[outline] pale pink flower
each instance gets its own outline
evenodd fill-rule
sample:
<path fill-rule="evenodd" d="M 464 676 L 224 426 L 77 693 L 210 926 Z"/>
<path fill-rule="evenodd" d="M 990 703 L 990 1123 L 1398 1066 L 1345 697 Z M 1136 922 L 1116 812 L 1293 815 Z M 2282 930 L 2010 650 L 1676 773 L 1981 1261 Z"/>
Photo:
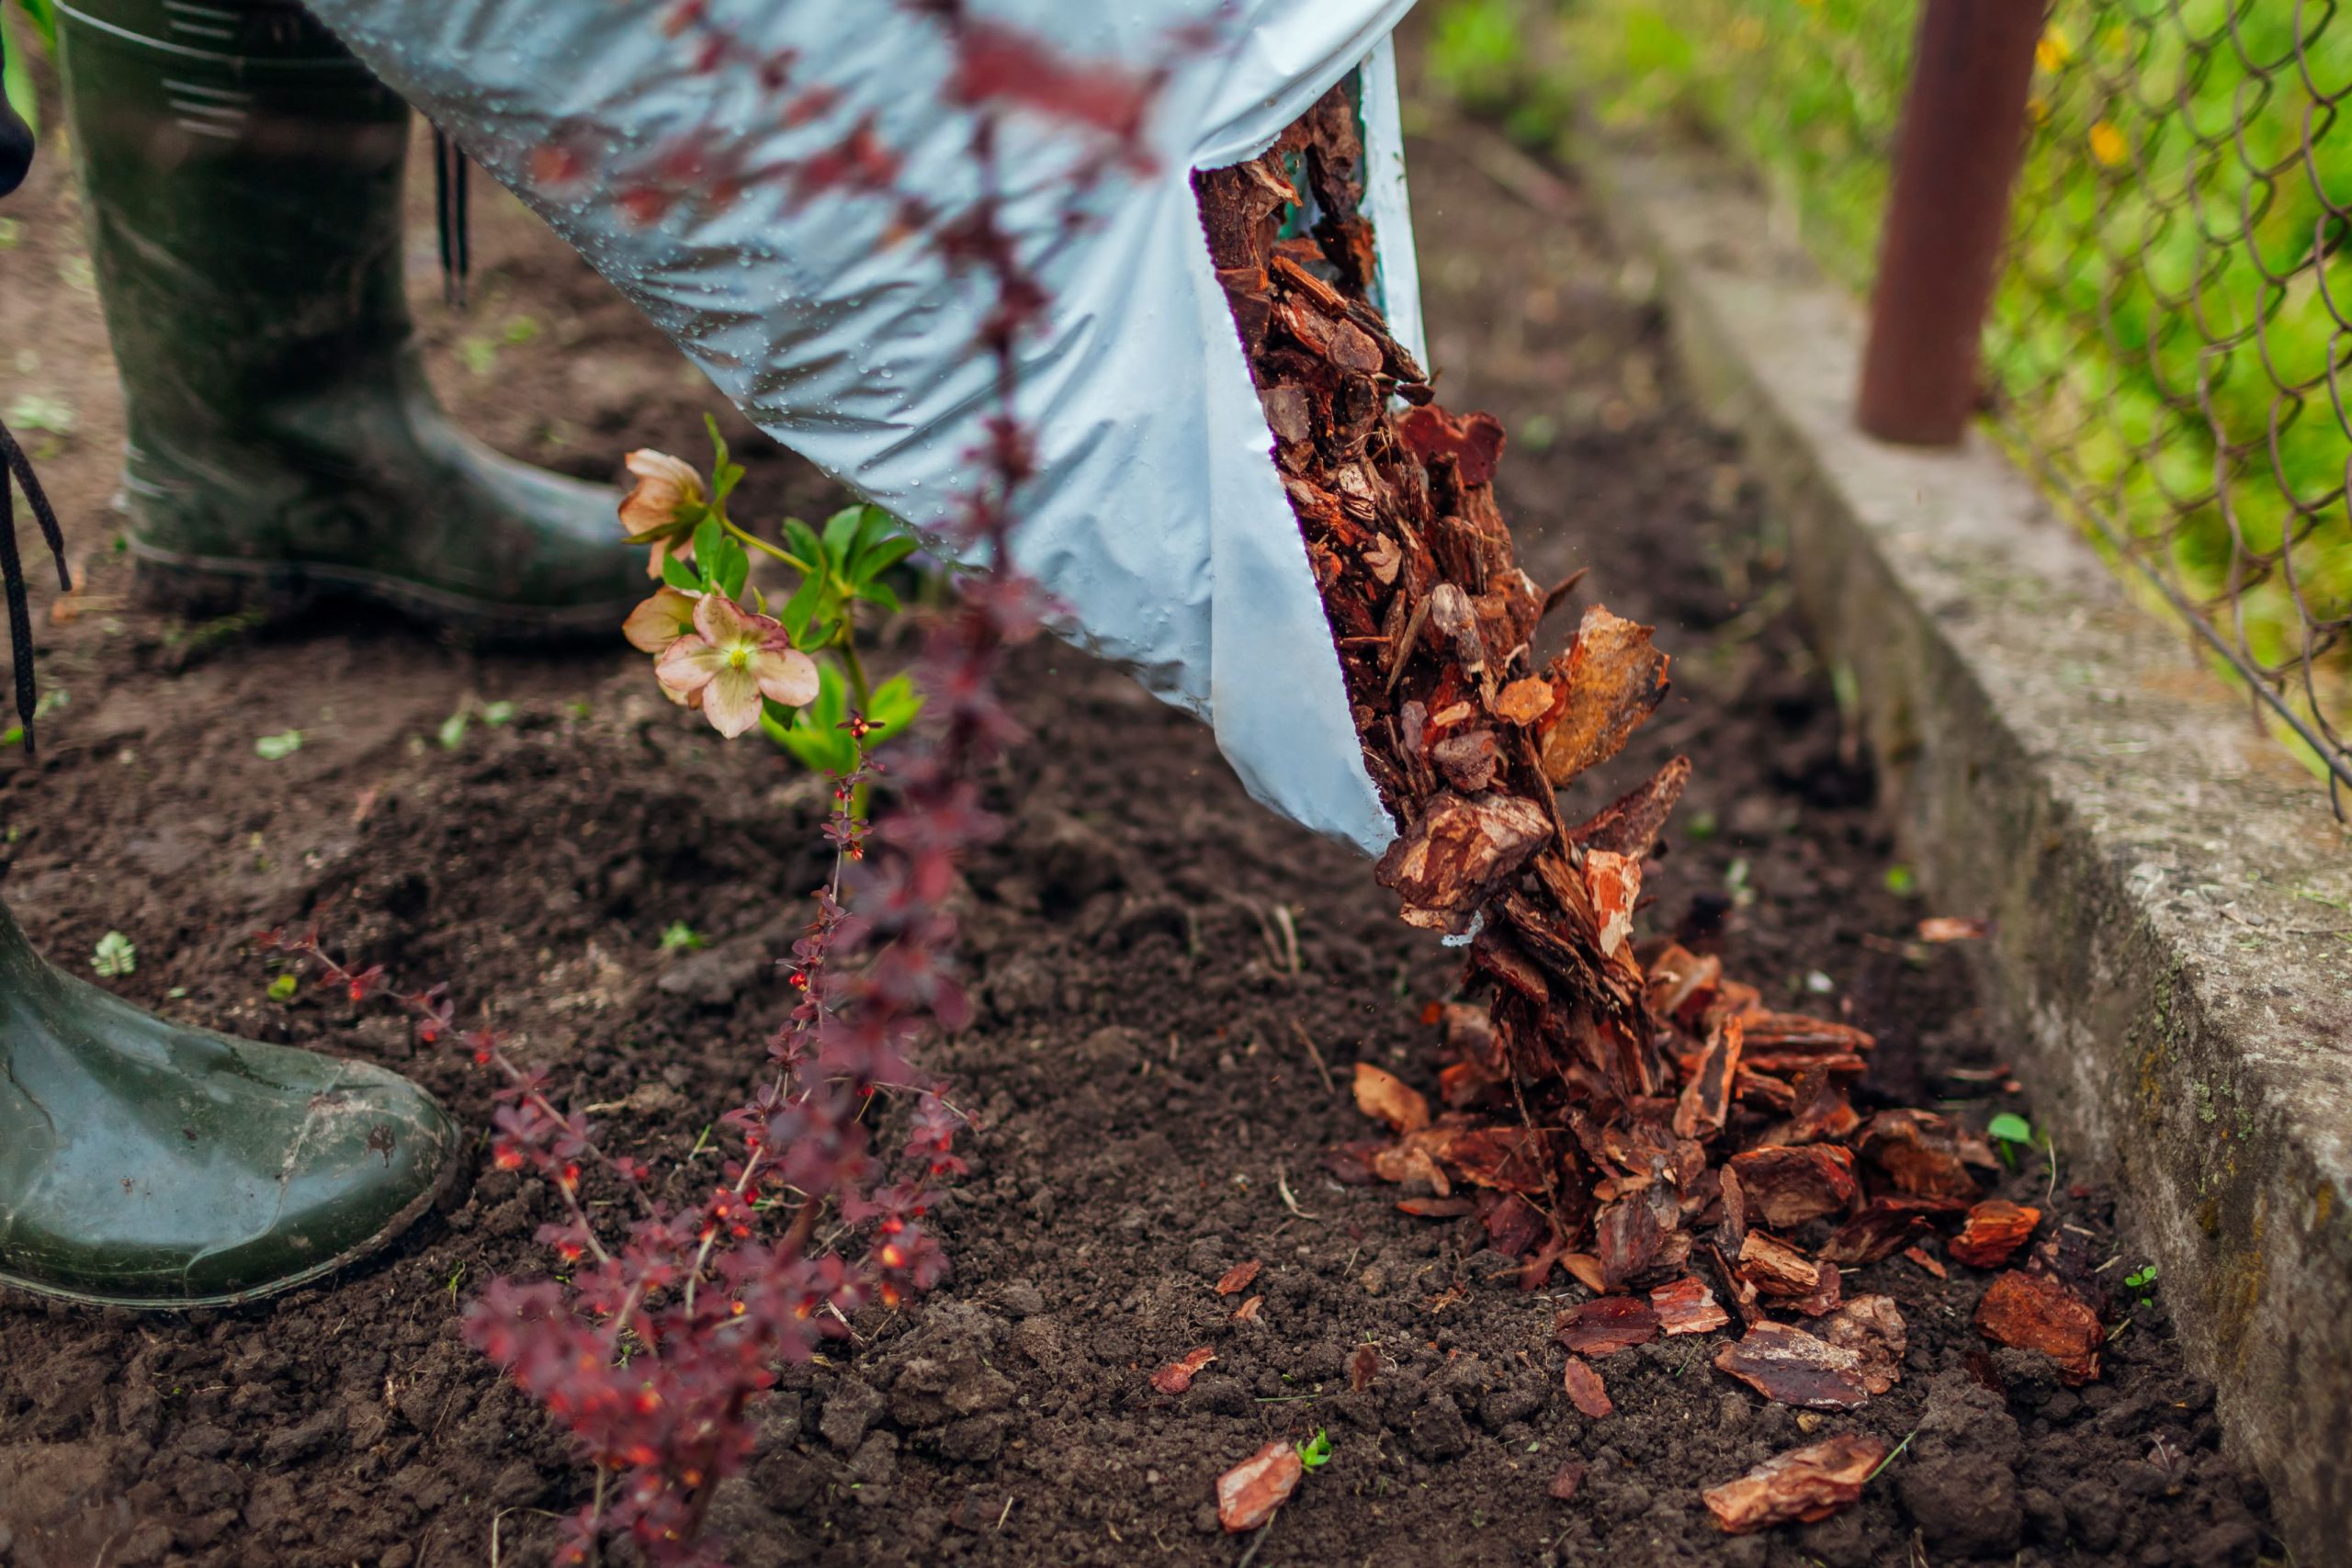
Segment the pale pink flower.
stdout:
<path fill-rule="evenodd" d="M 695 604 L 693 632 L 672 644 L 657 660 L 656 674 L 663 688 L 681 699 L 699 698 L 701 709 L 715 728 L 730 739 L 752 728 L 760 718 L 763 696 L 792 707 L 806 705 L 818 695 L 820 679 L 813 660 L 791 646 L 779 622 L 743 608 L 720 593 L 705 593 Z"/>
<path fill-rule="evenodd" d="M 658 657 L 678 640 L 693 632 L 696 597 L 665 585 L 632 611 L 622 626 L 626 639 L 639 650 Z"/>
<path fill-rule="evenodd" d="M 638 449 L 625 456 L 625 467 L 637 481 L 619 503 L 618 516 L 630 541 L 651 544 L 648 576 L 660 580 L 664 558 L 674 554 L 680 560 L 691 559 L 693 530 L 703 515 L 707 495 L 698 471 L 680 458 L 651 449 Z"/>

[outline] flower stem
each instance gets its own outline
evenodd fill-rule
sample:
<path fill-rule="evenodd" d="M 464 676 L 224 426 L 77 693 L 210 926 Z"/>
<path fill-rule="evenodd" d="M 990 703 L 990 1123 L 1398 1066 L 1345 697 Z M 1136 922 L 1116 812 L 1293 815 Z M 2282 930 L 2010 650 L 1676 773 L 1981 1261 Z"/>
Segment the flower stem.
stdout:
<path fill-rule="evenodd" d="M 848 607 L 844 606 L 843 616 L 835 640 L 850 681 L 857 712 L 864 716 L 870 704 L 871 694 L 867 677 L 854 643 L 853 620 Z"/>
<path fill-rule="evenodd" d="M 786 550 L 757 536 L 721 514 L 714 513 L 723 529 L 741 543 L 761 551 L 806 575 L 812 571 L 812 567 Z"/>

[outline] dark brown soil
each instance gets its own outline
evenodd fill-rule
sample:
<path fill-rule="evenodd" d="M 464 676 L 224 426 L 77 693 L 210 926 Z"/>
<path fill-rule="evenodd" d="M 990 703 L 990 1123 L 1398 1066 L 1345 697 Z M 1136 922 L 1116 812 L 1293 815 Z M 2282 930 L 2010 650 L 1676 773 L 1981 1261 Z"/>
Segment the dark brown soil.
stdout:
<path fill-rule="evenodd" d="M 1849 1418 L 1770 1406 L 1711 1368 L 1717 1335 L 1602 1359 L 1616 1414 L 1588 1421 L 1562 1395 L 1551 1298 L 1521 1295 L 1470 1222 L 1424 1223 L 1321 1173 L 1324 1149 L 1368 1130 L 1345 1100 L 1348 1065 L 1367 1058 L 1427 1082 L 1420 1008 L 1452 985 L 1446 956 L 1392 919 L 1363 863 L 1252 807 L 1198 727 L 1083 656 L 1046 648 L 1016 668 L 1030 740 L 991 785 L 1012 833 L 971 866 L 967 932 L 981 1020 L 931 1053 L 982 1129 L 945 1222 L 957 1274 L 921 1312 L 862 1318 L 853 1355 L 788 1377 L 753 1472 L 718 1507 L 739 1563 L 1236 1563 L 1249 1545 L 1216 1530 L 1213 1477 L 1267 1440 L 1329 1428 L 1334 1458 L 1283 1511 L 1255 1561 L 1285 1563 L 2243 1563 L 2276 1551 L 2260 1487 L 2222 1455 L 2211 1389 L 2185 1373 L 2162 1306 L 2125 1300 L 2113 1197 L 2061 1171 L 2053 1208 L 2119 1292 L 2106 1379 L 2077 1392 L 1978 1338 L 1968 1320 L 1989 1275 L 1955 1266 L 1948 1283 L 1897 1258 L 1847 1282 L 1896 1298 L 1911 1331 L 1902 1384 Z M 25 352 L 6 383 L 75 410 L 42 462 L 75 538 L 96 544 L 92 610 L 45 637 L 44 682 L 65 694 L 39 767 L 0 760 L 0 890 L 54 958 L 77 968 L 109 929 L 138 944 L 122 992 L 183 1020 L 389 1061 L 482 1123 L 488 1087 L 466 1064 L 311 992 L 278 1004 L 251 932 L 314 917 L 350 953 L 489 1007 L 627 1148 L 694 1180 L 698 1134 L 744 1088 L 791 996 L 771 961 L 801 914 L 772 895 L 814 880 L 820 795 L 755 739 L 727 748 L 668 706 L 621 647 L 561 658 L 478 658 L 378 622 L 192 628 L 141 615 L 104 546 L 118 416 L 62 171 L 53 160 L 14 203 L 0 339 Z M 1928 908 L 1889 888 L 1890 853 L 1824 675 L 1784 614 L 1778 547 L 1732 444 L 1704 427 L 1674 381 L 1643 277 L 1607 250 L 1572 181 L 1535 206 L 1505 191 L 1484 134 L 1443 121 L 1419 140 L 1414 168 L 1437 367 L 1449 404 L 1495 410 L 1516 433 L 1503 491 L 1536 576 L 1591 564 L 1587 594 L 1657 625 L 1679 661 L 1670 703 L 1585 805 L 1683 750 L 1698 763 L 1648 914 L 1772 993 L 1849 1016 L 1883 1040 L 1864 1099 L 1981 1117 L 2012 1109 L 1960 953 L 1904 944 Z M 454 1335 L 455 1303 L 494 1272 L 536 1270 L 548 1194 L 484 1166 L 408 1239 L 339 1280 L 248 1311 L 146 1317 L 0 1301 L 0 1565 L 532 1564 L 582 1483 L 549 1426 Z M 694 453 L 708 387 L 525 214 L 484 200 L 471 315 L 422 304 L 442 385 L 468 423 L 512 449 L 597 478 L 639 443 Z M 1848 1515 L 1727 1540 L 1697 1495 L 1816 1429 L 1912 1439 Z M 746 498 L 780 511 L 825 508 L 823 481 L 748 434 Z M 1237 1324 L 1212 1282 L 1244 1259 L 1263 1260 L 1258 1320 Z M 1199 1344 L 1219 1358 L 1182 1397 L 1152 1392 L 1149 1372 Z M 515 705 L 445 749 L 435 730 L 464 705 Z M 1371 1388 L 1350 1393 L 1342 1366 L 1368 1342 L 1385 1364 Z M 2029 1156 L 2004 1195 L 2042 1202 L 2052 1173 Z M 682 919 L 710 939 L 704 952 L 664 954 L 660 933 Z M 1546 1493 L 1568 1459 L 1589 1467 L 1573 1501 Z M 293 728 L 302 748 L 265 761 L 254 740 Z M 416 293 L 436 288 L 420 228 Z"/>

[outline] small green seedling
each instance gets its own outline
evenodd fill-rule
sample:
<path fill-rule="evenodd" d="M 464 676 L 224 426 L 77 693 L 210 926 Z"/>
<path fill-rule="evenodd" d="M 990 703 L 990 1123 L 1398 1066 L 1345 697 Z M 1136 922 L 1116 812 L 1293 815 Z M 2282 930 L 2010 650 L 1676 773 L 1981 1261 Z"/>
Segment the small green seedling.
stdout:
<path fill-rule="evenodd" d="M 102 977 L 112 978 L 132 974 L 136 966 L 136 951 L 134 943 L 119 931 L 109 931 L 101 937 L 95 946 L 90 963 L 94 971 Z"/>
<path fill-rule="evenodd" d="M 279 974 L 271 983 L 266 993 L 271 1000 L 282 1003 L 290 1000 L 296 994 L 299 988 L 299 978 L 294 973 L 289 971 Z"/>
<path fill-rule="evenodd" d="M 2003 1112 L 1993 1117 L 1987 1125 L 1987 1134 L 1994 1142 L 2002 1159 L 2013 1169 L 2016 1166 L 2015 1148 L 2021 1145 L 2030 1149 L 2036 1142 L 2034 1132 L 2027 1119 L 2013 1112 Z"/>
<path fill-rule="evenodd" d="M 1908 864 L 1897 863 L 1889 866 L 1884 874 L 1884 886 L 1889 892 L 1898 897 L 1909 897 L 1917 891 L 1917 875 Z"/>
<path fill-rule="evenodd" d="M 1333 1455 L 1333 1446 L 1329 1439 L 1327 1428 L 1318 1427 L 1310 1438 L 1295 1446 L 1304 1469 L 1311 1473 L 1329 1462 Z"/>
<path fill-rule="evenodd" d="M 61 400 L 39 394 L 26 393 L 18 396 L 8 405 L 6 421 L 12 427 L 57 434 L 70 434 L 76 427 L 78 416 L 72 405 Z"/>
<path fill-rule="evenodd" d="M 706 939 L 684 920 L 673 920 L 663 931 L 660 939 L 660 950 L 664 953 L 698 951 L 707 945 Z"/>
<path fill-rule="evenodd" d="M 303 743 L 303 733 L 298 729 L 288 730 L 257 739 L 254 744 L 255 753 L 265 760 L 275 761 L 282 760 L 299 750 Z"/>
<path fill-rule="evenodd" d="M 69 701 L 67 692 L 62 688 L 51 688 L 41 693 L 35 705 L 34 716 L 37 721 L 54 710 L 65 707 Z M 24 727 L 19 722 L 0 732 L 0 749 L 13 747 L 23 741 Z"/>
<path fill-rule="evenodd" d="M 469 698 L 438 726 L 435 734 L 439 745 L 446 750 L 457 750 L 462 743 L 471 720 L 478 716 L 489 727 L 497 728 L 512 720 L 516 711 L 514 702 L 503 700 L 480 705 Z"/>
<path fill-rule="evenodd" d="M 2127 1290 L 2136 1292 L 2139 1297 L 2138 1305 L 2143 1308 L 2153 1304 L 2153 1298 L 2156 1286 L 2158 1269 L 2154 1263 L 2149 1262 L 2124 1278 L 2123 1283 Z"/>

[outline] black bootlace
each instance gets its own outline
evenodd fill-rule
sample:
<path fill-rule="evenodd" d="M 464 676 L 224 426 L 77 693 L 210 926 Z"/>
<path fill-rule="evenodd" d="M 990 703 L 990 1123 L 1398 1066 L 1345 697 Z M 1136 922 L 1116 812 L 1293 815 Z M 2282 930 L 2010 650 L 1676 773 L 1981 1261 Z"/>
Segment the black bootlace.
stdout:
<path fill-rule="evenodd" d="M 25 574 L 17 542 L 11 483 L 21 486 L 46 544 L 57 566 L 62 592 L 71 592 L 73 587 L 61 529 L 56 515 L 24 452 L 4 423 L 0 423 L 0 585 L 4 585 L 9 625 L 16 704 L 25 752 L 28 760 L 36 755 L 35 725 L 37 700 L 33 661 L 32 629 Z"/>
<path fill-rule="evenodd" d="M 436 210 L 446 301 L 452 309 L 462 309 L 465 305 L 469 265 L 468 196 L 469 166 L 464 152 L 437 127 L 434 132 Z"/>

